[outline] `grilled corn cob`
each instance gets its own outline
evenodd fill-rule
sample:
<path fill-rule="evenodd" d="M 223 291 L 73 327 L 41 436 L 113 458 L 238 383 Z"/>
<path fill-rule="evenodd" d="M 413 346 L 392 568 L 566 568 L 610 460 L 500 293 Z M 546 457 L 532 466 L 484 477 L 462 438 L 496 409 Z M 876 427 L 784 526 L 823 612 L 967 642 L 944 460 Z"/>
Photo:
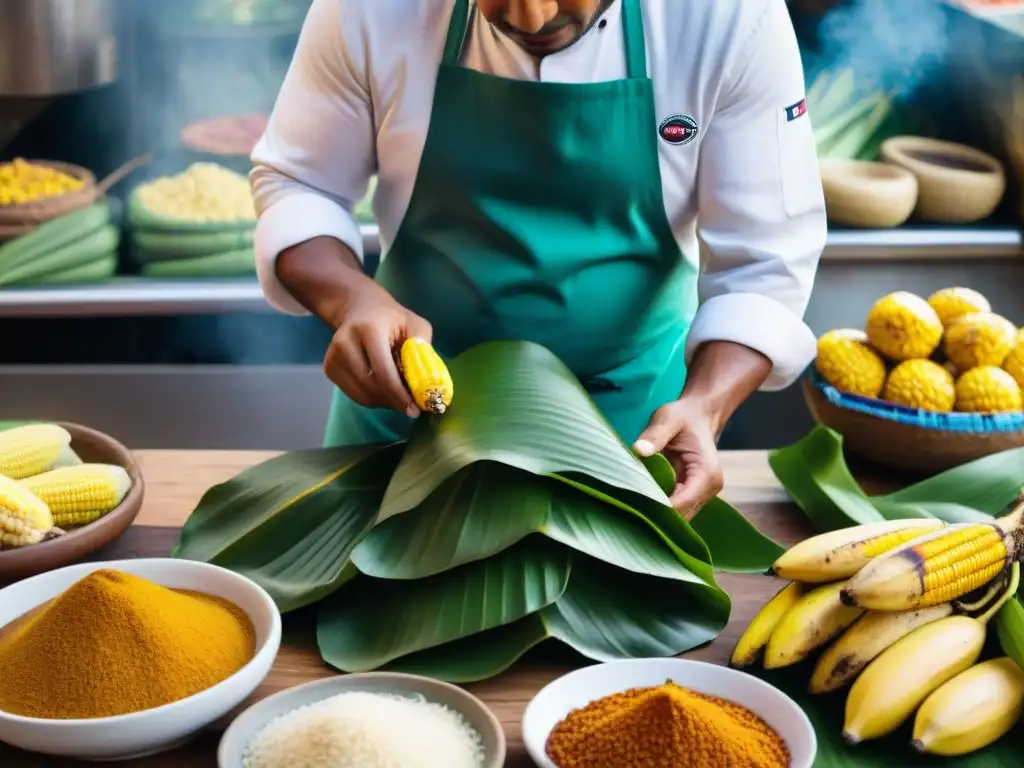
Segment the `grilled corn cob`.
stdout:
<path fill-rule="evenodd" d="M 20 479 L 49 470 L 69 450 L 71 435 L 64 428 L 51 424 L 31 424 L 0 431 L 0 474 L 13 479 Z"/>
<path fill-rule="evenodd" d="M 989 523 L 971 523 L 949 526 L 913 540 L 870 562 L 847 582 L 842 594 L 844 603 L 872 610 L 906 611 L 950 601 L 966 595 L 991 581 L 1013 562 L 1020 552 L 1024 530 L 1020 527 L 1024 516 L 1024 494 L 1011 514 Z"/>
<path fill-rule="evenodd" d="M 816 649 L 822 646 L 857 620 L 864 611 L 858 608 L 845 606 L 840 599 L 840 592 L 843 587 L 843 581 L 817 587 L 803 596 L 785 613 L 772 633 L 765 650 L 764 665 L 766 669 L 782 668 L 801 662 Z"/>
<path fill-rule="evenodd" d="M 38 543 L 53 526 L 53 518 L 47 504 L 18 482 L 0 474 L 0 549 L 15 548 Z"/>
<path fill-rule="evenodd" d="M 1002 657 L 981 663 L 961 673 L 938 688 L 925 700 L 916 714 L 913 731 L 913 745 L 919 752 L 945 756 L 959 756 L 979 750 L 997 741 L 1015 725 L 1024 711 L 1024 672 L 1012 658 Z"/>
<path fill-rule="evenodd" d="M 54 524 L 62 528 L 85 525 L 94 521 L 115 508 L 124 498 L 131 486 L 130 476 L 123 467 L 103 464 L 82 464 L 53 470 L 22 480 L 22 484 L 47 504 L 53 516 Z"/>
<path fill-rule="evenodd" d="M 785 614 L 799 601 L 803 594 L 803 585 L 797 582 L 791 582 L 766 603 L 747 627 L 734 649 L 730 662 L 733 667 L 740 668 L 752 665 L 761 651 L 765 647 L 774 631 Z"/>
<path fill-rule="evenodd" d="M 872 661 L 854 683 L 847 697 L 843 735 L 845 742 L 851 744 L 888 735 L 900 727 L 928 697 L 932 692 L 973 665 L 983 650 L 987 634 L 987 623 L 1016 592 L 1020 582 L 1020 564 L 1015 562 L 1012 567 L 1009 582 L 1001 597 L 980 617 L 952 616 L 923 625 L 897 641 Z"/>
<path fill-rule="evenodd" d="M 944 526 L 941 521 L 929 519 L 910 519 L 862 525 L 830 532 L 813 537 L 795 545 L 782 555 L 773 565 L 774 575 L 784 578 L 809 583 L 829 582 L 853 576 L 872 559 L 924 534 Z"/>
<path fill-rule="evenodd" d="M 429 342 L 412 336 L 403 343 L 400 352 L 400 368 L 415 402 L 422 411 L 442 415 L 450 405 L 453 397 L 453 382 L 447 367 Z"/>

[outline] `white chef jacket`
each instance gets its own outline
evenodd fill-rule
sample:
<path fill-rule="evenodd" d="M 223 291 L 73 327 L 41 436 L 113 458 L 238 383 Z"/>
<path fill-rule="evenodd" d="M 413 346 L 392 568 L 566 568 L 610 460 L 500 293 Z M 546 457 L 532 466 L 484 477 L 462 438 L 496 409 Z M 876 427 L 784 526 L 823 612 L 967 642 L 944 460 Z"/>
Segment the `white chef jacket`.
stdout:
<path fill-rule="evenodd" d="M 682 251 L 699 266 L 699 306 L 686 347 L 687 362 L 701 344 L 720 339 L 757 349 L 774 363 L 764 390 L 780 389 L 792 383 L 815 356 L 815 337 L 802 320 L 826 237 L 826 219 L 810 117 L 800 112 L 805 89 L 801 60 L 785 0 L 642 0 L 649 72 L 654 84 L 656 109 L 650 128 L 658 143 L 665 208 Z M 275 276 L 275 260 L 282 250 L 317 236 L 334 236 L 363 258 L 362 239 L 352 209 L 365 195 L 371 175 L 379 175 L 373 206 L 385 258 L 408 206 L 428 130 L 436 79 L 454 0 L 314 0 L 266 132 L 253 152 L 252 182 L 259 216 L 255 240 L 258 274 L 268 302 L 285 313 L 307 314 Z M 506 78 L 582 84 L 626 77 L 620 0 L 615 0 L 588 33 L 567 49 L 537 61 L 475 13 L 464 51 L 463 66 Z M 696 137 L 688 143 L 671 143 L 659 137 L 660 122 L 677 114 L 691 117 L 698 127 Z"/>

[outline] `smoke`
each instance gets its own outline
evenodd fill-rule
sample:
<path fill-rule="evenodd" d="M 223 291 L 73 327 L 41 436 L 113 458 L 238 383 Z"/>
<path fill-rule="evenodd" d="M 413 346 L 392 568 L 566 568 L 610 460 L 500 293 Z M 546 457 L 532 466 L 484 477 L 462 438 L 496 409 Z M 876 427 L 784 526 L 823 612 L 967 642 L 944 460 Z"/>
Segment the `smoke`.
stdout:
<path fill-rule="evenodd" d="M 856 74 L 858 81 L 871 90 L 880 89 L 895 95 L 908 96 L 926 81 L 942 64 L 950 48 L 950 10 L 939 0 L 852 0 L 826 13 L 818 29 L 820 62 L 828 69 L 851 68 Z"/>

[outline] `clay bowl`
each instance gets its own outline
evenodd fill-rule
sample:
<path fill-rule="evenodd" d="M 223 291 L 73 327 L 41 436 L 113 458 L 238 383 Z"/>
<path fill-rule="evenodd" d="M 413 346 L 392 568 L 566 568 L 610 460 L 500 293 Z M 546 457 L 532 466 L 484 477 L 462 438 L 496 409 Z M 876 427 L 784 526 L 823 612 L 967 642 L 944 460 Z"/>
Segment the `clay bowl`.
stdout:
<path fill-rule="evenodd" d="M 123 534 L 131 526 L 141 509 L 144 496 L 144 482 L 140 467 L 131 452 L 123 445 L 109 436 L 84 426 L 57 422 L 72 435 L 71 447 L 84 462 L 113 464 L 126 468 L 132 481 L 132 486 L 120 505 L 93 523 L 70 531 L 64 536 L 22 548 L 0 551 L 0 584 L 6 584 L 81 561 Z"/>
<path fill-rule="evenodd" d="M 890 228 L 899 226 L 908 220 L 914 209 L 918 199 L 918 185 L 916 177 L 909 171 L 898 166 L 886 163 L 837 159 L 823 159 L 819 166 L 829 221 L 845 226 L 868 228 Z"/>
<path fill-rule="evenodd" d="M 994 157 L 971 147 L 951 142 L 917 136 L 900 136 L 887 139 L 880 147 L 880 156 L 885 161 L 903 168 L 916 175 L 919 187 L 915 216 L 921 220 L 949 224 L 962 224 L 976 222 L 992 214 L 1002 199 L 1006 189 L 1006 180 L 1004 166 Z"/>

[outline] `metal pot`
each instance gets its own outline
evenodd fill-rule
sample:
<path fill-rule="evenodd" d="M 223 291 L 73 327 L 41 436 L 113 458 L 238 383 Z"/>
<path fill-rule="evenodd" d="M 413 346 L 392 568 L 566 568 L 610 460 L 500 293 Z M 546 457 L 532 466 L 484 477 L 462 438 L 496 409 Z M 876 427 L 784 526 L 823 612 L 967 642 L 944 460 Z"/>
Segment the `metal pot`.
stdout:
<path fill-rule="evenodd" d="M 61 95 L 111 83 L 117 77 L 117 0 L 1 0 L 0 5 L 0 97 L 40 97 Z"/>

